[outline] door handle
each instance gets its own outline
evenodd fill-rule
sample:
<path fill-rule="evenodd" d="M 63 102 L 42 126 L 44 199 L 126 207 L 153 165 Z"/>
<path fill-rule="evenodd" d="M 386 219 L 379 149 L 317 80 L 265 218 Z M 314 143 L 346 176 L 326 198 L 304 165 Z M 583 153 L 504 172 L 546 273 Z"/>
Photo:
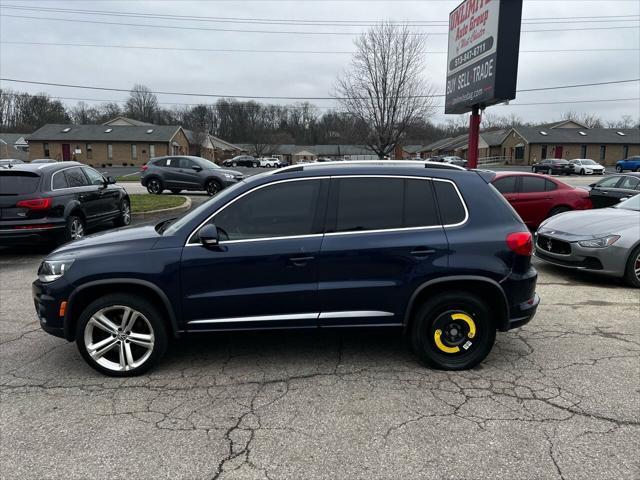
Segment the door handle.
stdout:
<path fill-rule="evenodd" d="M 418 258 L 423 258 L 428 256 L 436 252 L 436 250 L 427 248 L 428 247 L 418 247 L 411 251 L 411 255 Z"/>
<path fill-rule="evenodd" d="M 288 260 L 291 265 L 299 267 L 306 266 L 309 261 L 314 260 L 315 257 L 311 256 L 306 256 L 302 257 L 293 257 Z"/>

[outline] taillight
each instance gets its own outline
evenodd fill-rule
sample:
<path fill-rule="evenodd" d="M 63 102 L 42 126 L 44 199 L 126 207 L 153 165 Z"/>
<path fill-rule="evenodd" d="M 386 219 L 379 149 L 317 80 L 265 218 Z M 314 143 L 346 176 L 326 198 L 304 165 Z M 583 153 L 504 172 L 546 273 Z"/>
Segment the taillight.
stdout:
<path fill-rule="evenodd" d="M 533 251 L 533 243 L 532 236 L 530 232 L 514 232 L 507 235 L 506 240 L 507 246 L 514 252 L 519 255 L 527 256 L 531 256 Z"/>
<path fill-rule="evenodd" d="M 141 172 L 143 172 L 147 170 L 148 168 L 149 167 L 145 164 L 146 165 L 142 165 L 140 169 Z"/>
<path fill-rule="evenodd" d="M 36 199 L 24 200 L 17 202 L 16 207 L 21 208 L 25 208 L 31 210 L 45 210 L 50 208 L 52 204 L 52 198 L 38 198 Z"/>

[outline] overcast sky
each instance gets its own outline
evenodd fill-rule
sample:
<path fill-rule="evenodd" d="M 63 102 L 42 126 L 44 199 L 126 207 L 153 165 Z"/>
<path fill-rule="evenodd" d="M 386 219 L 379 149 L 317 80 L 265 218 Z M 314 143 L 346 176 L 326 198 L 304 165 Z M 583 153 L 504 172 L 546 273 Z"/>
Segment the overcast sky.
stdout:
<path fill-rule="evenodd" d="M 258 96 L 325 97 L 330 95 L 337 73 L 349 65 L 350 55 L 343 53 L 353 49 L 353 37 L 366 27 L 337 25 L 279 25 L 256 23 L 215 23 L 203 17 L 348 22 L 374 22 L 383 20 L 448 22 L 448 13 L 460 2 L 444 0 L 336 1 L 332 0 L 158 1 L 147 0 L 55 1 L 0 0 L 0 72 L 2 77 L 46 82 L 129 88 L 135 83 L 142 83 L 157 91 L 166 91 Z M 523 25 L 518 83 L 518 89 L 640 78 L 640 0 L 524 0 L 523 20 L 541 18 L 547 23 Z M 488 112 L 500 115 L 514 113 L 526 121 L 556 120 L 567 110 L 594 113 L 610 121 L 627 114 L 640 118 L 640 101 L 554 105 L 515 106 L 515 103 L 534 103 L 640 97 L 640 82 L 542 92 L 520 93 L 512 106 L 491 107 Z M 34 93 L 43 91 L 53 96 L 122 101 L 128 94 L 1 82 L 0 87 Z M 335 53 L 242 53 L 57 46 L 52 43 L 116 45 L 181 48 L 271 50 L 297 50 Z M 138 18 L 14 9 L 9 6 L 72 9 L 165 15 L 195 16 L 201 20 Z M 437 92 L 445 91 L 446 54 L 427 52 L 425 76 Z M 435 33 L 428 37 L 428 52 L 445 52 L 447 47 L 446 24 L 415 26 L 416 31 Z M 195 103 L 214 99 L 159 95 L 159 102 Z M 281 33 L 225 32 L 204 29 L 265 30 Z M 87 23 L 87 21 L 148 24 L 154 27 Z M 73 19 L 65 21 L 18 18 L 8 15 Z M 549 52 L 563 49 L 613 49 L 609 51 Z M 324 107 L 335 105 L 332 100 L 316 100 L 314 104 Z M 442 121 L 447 118 L 441 106 L 433 120 Z M 609 22 L 606 16 L 626 16 L 623 22 Z M 5 42 L 37 42 L 48 45 L 18 45 Z M 558 30 L 527 33 L 526 30 Z M 199 28 L 190 30 L 163 26 Z M 542 54 L 525 50 L 546 50 Z M 69 105 L 76 104 L 74 100 L 64 100 Z M 566 30 L 591 28 L 598 30 Z"/>

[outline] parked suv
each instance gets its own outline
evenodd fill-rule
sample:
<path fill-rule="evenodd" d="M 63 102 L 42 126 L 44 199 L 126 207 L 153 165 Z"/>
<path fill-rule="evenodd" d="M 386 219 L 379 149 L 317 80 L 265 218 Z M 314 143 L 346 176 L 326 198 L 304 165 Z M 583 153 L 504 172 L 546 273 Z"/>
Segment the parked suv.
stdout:
<path fill-rule="evenodd" d="M 183 190 L 196 191 L 205 191 L 208 195 L 212 196 L 228 186 L 236 183 L 244 178 L 243 174 L 239 172 L 222 168 L 210 161 L 199 157 L 191 156 L 167 156 L 152 159 L 142 167 L 141 184 L 147 187 L 148 192 L 154 194 L 161 194 L 165 189 L 169 189 L 172 193 L 177 194 Z"/>
<path fill-rule="evenodd" d="M 535 292 L 537 273 L 531 265 L 532 235 L 503 197 L 489 183 L 493 174 L 440 164 L 377 161 L 294 166 L 252 177 L 229 188 L 177 220 L 85 238 L 51 253 L 42 263 L 32 289 L 37 313 L 43 330 L 74 342 L 89 365 L 106 375 L 129 376 L 142 373 L 158 361 L 166 349 L 168 338 L 188 333 L 289 328 L 391 327 L 407 333 L 419 358 L 428 365 L 444 369 L 467 369 L 481 362 L 492 349 L 497 330 L 504 331 L 524 325 L 532 318 L 540 301 Z"/>
<path fill-rule="evenodd" d="M 640 156 L 634 156 L 626 159 L 620 160 L 616 162 L 616 171 L 619 173 L 629 170 L 635 172 L 640 172 Z"/>
<path fill-rule="evenodd" d="M 0 169 L 0 245 L 47 242 L 52 241 L 61 243 L 82 238 L 87 229 L 100 225 L 113 223 L 117 226 L 124 226 L 130 224 L 131 214 L 129 197 L 123 188 L 114 184 L 115 180 L 110 177 L 106 178 L 92 168 L 76 162 L 58 162 L 43 164 L 19 164 L 6 169 Z"/>

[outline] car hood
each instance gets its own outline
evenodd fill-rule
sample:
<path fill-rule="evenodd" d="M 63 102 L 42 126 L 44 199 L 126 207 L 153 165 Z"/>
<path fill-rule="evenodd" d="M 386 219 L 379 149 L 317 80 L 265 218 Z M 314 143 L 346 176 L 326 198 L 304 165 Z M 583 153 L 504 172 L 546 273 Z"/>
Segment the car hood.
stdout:
<path fill-rule="evenodd" d="M 598 209 L 568 212 L 553 217 L 542 224 L 537 233 L 548 235 L 569 241 L 577 241 L 586 239 L 597 238 L 612 234 L 619 234 L 627 230 L 638 229 L 638 211 L 614 208 Z"/>
<path fill-rule="evenodd" d="M 141 226 L 143 227 L 125 228 L 98 233 L 88 236 L 82 239 L 73 241 L 63 245 L 50 254 L 47 258 L 52 259 L 56 259 L 89 255 L 103 255 L 125 251 L 129 252 L 136 251 L 150 250 L 161 236 L 157 232 L 154 226 Z"/>
<path fill-rule="evenodd" d="M 216 167 L 215 171 L 222 174 L 229 174 L 234 176 L 235 177 L 242 177 L 245 175 L 244 174 L 238 171 L 229 169 L 217 168 Z"/>

